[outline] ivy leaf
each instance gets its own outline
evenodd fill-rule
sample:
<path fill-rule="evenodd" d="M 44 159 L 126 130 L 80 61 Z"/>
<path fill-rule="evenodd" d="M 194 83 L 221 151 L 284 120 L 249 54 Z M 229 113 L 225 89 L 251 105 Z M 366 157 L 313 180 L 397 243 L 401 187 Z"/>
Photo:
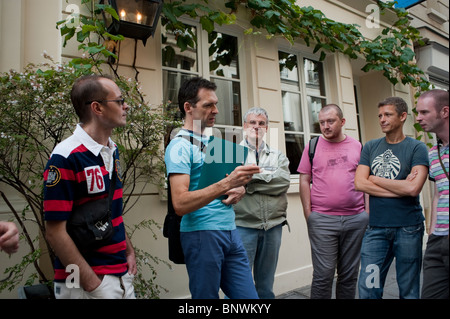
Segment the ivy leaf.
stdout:
<path fill-rule="evenodd" d="M 263 28 L 265 26 L 266 22 L 266 21 L 263 17 L 259 16 L 256 16 L 249 22 L 253 25 L 258 28 Z"/>
<path fill-rule="evenodd" d="M 220 63 L 218 61 L 214 60 L 209 63 L 210 67 L 210 71 L 215 71 L 220 65 Z"/>
<path fill-rule="evenodd" d="M 97 31 L 97 27 L 92 25 L 86 25 L 86 24 L 82 26 L 82 32 L 85 33 L 96 31 Z"/>
<path fill-rule="evenodd" d="M 61 21 L 56 22 L 56 28 L 58 29 L 60 25 L 67 23 L 66 22 L 65 18 L 64 20 L 59 20 Z"/>
<path fill-rule="evenodd" d="M 234 11 L 238 10 L 237 9 L 237 5 L 238 5 L 237 1 L 233 0 L 231 0 L 225 3 L 225 7 L 230 9 Z"/>
<path fill-rule="evenodd" d="M 165 17 L 170 20 L 171 23 L 176 24 L 178 22 L 177 18 L 175 14 L 173 14 L 174 10 L 169 5 L 165 4 L 164 5 L 162 10 Z"/>
<path fill-rule="evenodd" d="M 75 29 L 73 28 L 67 28 L 66 36 L 64 37 L 64 41 L 63 46 L 65 47 L 67 43 L 67 41 L 71 39 L 75 34 Z"/>
<path fill-rule="evenodd" d="M 321 44 L 319 43 L 317 43 L 314 48 L 313 51 L 314 54 L 320 50 L 321 46 Z"/>
<path fill-rule="evenodd" d="M 404 63 L 408 63 L 409 61 L 413 61 L 413 60 L 415 56 L 414 50 L 413 52 L 410 48 L 405 48 L 403 51 L 401 56 L 400 57 L 400 61 Z"/>
<path fill-rule="evenodd" d="M 111 15 L 115 20 L 119 21 L 120 18 L 119 17 L 116 11 L 112 6 L 108 5 L 96 4 L 96 7 L 99 9 L 103 10 Z"/>
<path fill-rule="evenodd" d="M 114 41 L 120 41 L 124 40 L 125 37 L 124 36 L 119 34 L 120 35 L 115 35 L 108 33 L 110 32 L 105 32 L 103 35 Z"/>
<path fill-rule="evenodd" d="M 267 19 L 271 19 L 273 16 L 280 17 L 281 14 L 278 12 L 273 10 L 269 10 L 265 12 L 264 15 Z"/>
<path fill-rule="evenodd" d="M 189 36 L 179 36 L 177 39 L 177 46 L 182 50 L 180 51 L 184 51 L 190 46 L 194 47 L 193 46 L 193 43 L 194 45 L 192 38 Z"/>
<path fill-rule="evenodd" d="M 90 34 L 89 32 L 78 32 L 77 35 L 77 41 L 80 42 L 84 42 L 86 38 L 88 38 Z"/>
<path fill-rule="evenodd" d="M 267 0 L 248 0 L 248 4 L 249 8 L 256 9 L 267 9 L 271 8 L 272 4 L 271 1 Z"/>
<path fill-rule="evenodd" d="M 323 51 L 322 50 L 320 56 L 319 61 L 324 61 L 326 57 L 326 53 Z"/>
<path fill-rule="evenodd" d="M 422 132 L 424 131 L 422 127 L 419 123 L 414 123 L 413 125 L 417 132 Z"/>
<path fill-rule="evenodd" d="M 214 30 L 214 23 L 210 18 L 206 16 L 202 16 L 200 19 L 200 23 L 201 23 L 203 28 L 209 33 L 213 32 Z"/>

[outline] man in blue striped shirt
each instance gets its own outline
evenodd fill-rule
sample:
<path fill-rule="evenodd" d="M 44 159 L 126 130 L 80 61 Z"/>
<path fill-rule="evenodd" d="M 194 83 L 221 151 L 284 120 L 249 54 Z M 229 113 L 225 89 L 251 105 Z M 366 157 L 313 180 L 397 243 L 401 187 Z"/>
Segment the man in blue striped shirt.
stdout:
<path fill-rule="evenodd" d="M 423 263 L 423 276 L 422 299 L 449 299 L 449 95 L 448 91 L 440 90 L 435 89 L 425 92 L 418 98 L 416 109 L 418 113 L 417 118 L 418 122 L 426 132 L 432 132 L 436 134 L 438 141 L 429 151 L 430 169 L 429 171 L 430 179 L 434 181 L 434 195 L 431 213 L 431 222 L 428 241 Z"/>

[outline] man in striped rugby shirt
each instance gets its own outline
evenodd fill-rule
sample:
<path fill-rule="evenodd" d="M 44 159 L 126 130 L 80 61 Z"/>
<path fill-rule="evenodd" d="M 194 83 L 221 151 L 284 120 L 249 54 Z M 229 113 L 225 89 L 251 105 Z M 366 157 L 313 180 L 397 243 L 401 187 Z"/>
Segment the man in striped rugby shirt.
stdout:
<path fill-rule="evenodd" d="M 426 132 L 432 132 L 436 134 L 437 138 L 437 143 L 433 146 L 429 152 L 430 168 L 429 172 L 430 180 L 434 181 L 434 196 L 431 213 L 431 222 L 428 241 L 423 263 L 423 276 L 422 299 L 449 299 L 449 174 L 449 95 L 448 91 L 435 89 L 425 92 L 418 98 L 416 109 L 418 113 L 417 118 L 418 122 Z"/>
<path fill-rule="evenodd" d="M 44 208 L 46 224 L 46 236 L 56 255 L 54 286 L 56 299 L 89 299 L 93 298 L 104 299 L 134 299 L 133 277 L 137 270 L 134 250 L 126 233 L 122 216 L 122 184 L 119 166 L 119 155 L 117 147 L 110 137 L 114 128 L 125 126 L 128 106 L 123 97 L 121 91 L 112 79 L 102 76 L 92 75 L 79 78 L 72 87 L 71 99 L 80 122 L 71 136 L 56 146 L 51 155 L 44 172 Z M 114 232 L 113 237 L 100 248 L 82 248 L 77 246 L 66 230 L 66 224 L 75 207 L 87 202 L 108 196 L 113 173 L 117 173 L 111 208 L 111 215 Z"/>

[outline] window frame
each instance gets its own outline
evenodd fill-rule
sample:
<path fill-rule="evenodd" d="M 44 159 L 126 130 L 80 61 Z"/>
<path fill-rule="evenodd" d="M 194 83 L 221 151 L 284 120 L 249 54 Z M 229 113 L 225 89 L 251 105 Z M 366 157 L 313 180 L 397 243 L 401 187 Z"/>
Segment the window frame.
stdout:
<path fill-rule="evenodd" d="M 277 49 L 277 56 L 279 56 L 279 52 L 296 55 L 297 59 L 297 63 L 299 87 L 299 91 L 284 89 L 280 74 L 280 93 L 284 92 L 288 92 L 300 95 L 300 103 L 303 131 L 290 131 L 284 130 L 284 135 L 285 147 L 286 145 L 286 136 L 287 134 L 303 136 L 304 146 L 308 143 L 311 138 L 322 135 L 321 134 L 312 132 L 311 128 L 310 111 L 307 99 L 308 96 L 323 99 L 325 100 L 325 105 L 329 103 L 330 99 L 331 90 L 328 73 L 327 74 L 328 66 L 326 60 L 320 61 L 319 56 L 314 54 L 309 53 L 305 50 L 301 48 L 287 48 L 283 46 L 279 46 Z M 307 91 L 307 86 L 305 74 L 304 59 L 308 59 L 317 62 L 322 63 L 323 80 L 324 90 L 324 95 L 308 94 Z M 295 174 L 291 174 L 291 184 L 298 184 L 299 180 L 299 173 Z M 283 105 L 281 105 L 283 116 L 283 124 L 284 122 L 284 116 Z"/>
<path fill-rule="evenodd" d="M 208 33 L 204 30 L 199 22 L 195 20 L 187 18 L 179 19 L 184 23 L 196 28 L 197 36 L 197 48 L 196 52 L 197 60 L 197 71 L 184 70 L 179 68 L 164 66 L 161 60 L 162 76 L 164 76 L 165 71 L 177 73 L 181 75 L 196 76 L 200 76 L 211 81 L 217 80 L 228 81 L 234 83 L 239 83 L 240 92 L 241 120 L 241 126 L 236 126 L 228 124 L 215 124 L 214 128 L 225 130 L 229 129 L 242 131 L 243 120 L 243 116 L 248 108 L 248 95 L 245 83 L 247 83 L 246 77 L 245 60 L 245 50 L 239 50 L 238 57 L 238 71 L 239 77 L 238 79 L 212 74 L 209 68 L 209 52 Z M 224 27 L 220 26 L 215 28 L 215 32 L 226 34 L 237 38 L 238 49 L 242 48 L 244 44 L 244 35 L 232 26 Z M 213 134 L 217 136 L 217 130 L 206 130 L 204 134 L 208 135 Z M 224 111 L 221 107 L 221 102 L 220 99 L 218 105 L 219 113 Z M 162 96 L 164 96 L 164 92 L 166 89 L 163 84 L 162 88 L 163 92 Z"/>

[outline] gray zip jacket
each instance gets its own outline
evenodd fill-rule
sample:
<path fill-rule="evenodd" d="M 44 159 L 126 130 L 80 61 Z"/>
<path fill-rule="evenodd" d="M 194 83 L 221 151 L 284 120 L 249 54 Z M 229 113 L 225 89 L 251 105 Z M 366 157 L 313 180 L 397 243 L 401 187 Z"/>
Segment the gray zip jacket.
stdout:
<path fill-rule="evenodd" d="M 246 194 L 234 207 L 236 215 L 236 225 L 242 227 L 261 229 L 267 230 L 271 228 L 286 222 L 287 210 L 287 193 L 290 183 L 289 161 L 286 156 L 279 151 L 271 148 L 263 142 L 258 154 L 255 149 L 244 140 L 239 144 L 249 147 L 249 153 L 247 159 L 246 164 L 257 163 L 260 168 L 262 168 L 262 172 L 254 175 L 252 179 L 246 186 Z"/>

